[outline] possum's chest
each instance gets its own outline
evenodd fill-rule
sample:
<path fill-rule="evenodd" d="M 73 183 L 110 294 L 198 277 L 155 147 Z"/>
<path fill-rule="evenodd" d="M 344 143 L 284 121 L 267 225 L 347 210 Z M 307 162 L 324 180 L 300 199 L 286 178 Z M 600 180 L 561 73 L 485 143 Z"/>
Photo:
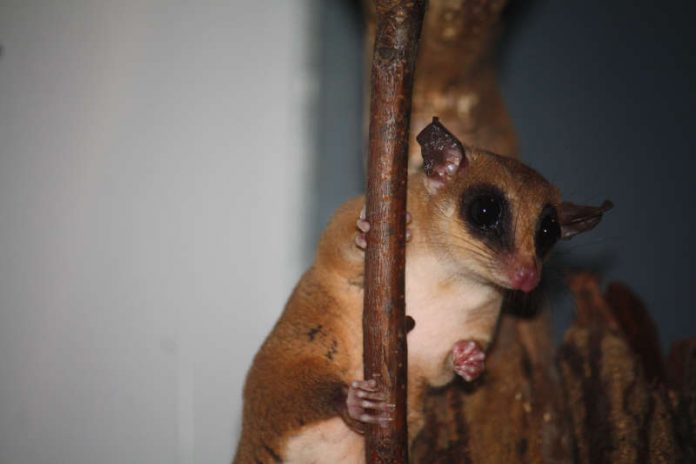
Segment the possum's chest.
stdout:
<path fill-rule="evenodd" d="M 472 339 L 487 343 L 492 337 L 498 316 L 502 299 L 500 295 L 495 289 L 472 282 L 448 278 L 435 258 L 425 256 L 421 257 L 411 257 L 407 260 L 406 281 L 406 311 L 416 322 L 415 328 L 408 334 L 409 371 L 417 370 L 419 374 L 429 379 L 432 385 L 446 383 L 451 377 L 452 370 L 446 366 L 447 358 L 455 342 L 464 339 Z"/>

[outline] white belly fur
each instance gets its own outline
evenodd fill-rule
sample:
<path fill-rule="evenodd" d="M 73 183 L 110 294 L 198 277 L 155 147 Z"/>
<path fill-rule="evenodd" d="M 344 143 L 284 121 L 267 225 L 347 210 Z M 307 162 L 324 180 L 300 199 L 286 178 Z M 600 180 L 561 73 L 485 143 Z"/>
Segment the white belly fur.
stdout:
<path fill-rule="evenodd" d="M 364 441 L 363 437 L 350 429 L 339 416 L 322 422 L 303 427 L 299 433 L 288 440 L 285 450 L 285 464 L 327 464 L 334 463 L 357 464 L 364 463 Z"/>
<path fill-rule="evenodd" d="M 493 334 L 500 309 L 502 297 L 496 289 L 475 282 L 462 279 L 453 280 L 446 278 L 441 265 L 435 257 L 426 256 L 409 256 L 406 273 L 406 311 L 415 321 L 415 327 L 408 335 L 409 375 L 412 379 L 411 372 L 425 378 L 429 384 L 435 386 L 444 385 L 452 379 L 454 374 L 451 367 L 446 362 L 455 342 L 464 339 L 473 339 L 488 343 Z"/>

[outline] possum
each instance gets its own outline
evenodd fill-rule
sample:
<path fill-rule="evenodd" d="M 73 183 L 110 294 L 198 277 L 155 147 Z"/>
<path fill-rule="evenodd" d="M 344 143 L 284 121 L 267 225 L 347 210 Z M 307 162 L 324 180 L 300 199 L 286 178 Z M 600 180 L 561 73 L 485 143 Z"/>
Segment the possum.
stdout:
<path fill-rule="evenodd" d="M 423 395 L 427 388 L 445 385 L 458 375 L 470 383 L 484 371 L 486 351 L 494 335 L 504 295 L 509 289 L 531 292 L 540 282 L 542 263 L 558 239 L 567 239 L 595 227 L 612 204 L 607 201 L 596 207 L 563 202 L 557 188 L 532 169 L 519 161 L 464 145 L 435 118 L 417 137 L 423 156 L 423 169 L 409 176 L 407 193 L 408 225 L 406 252 L 406 314 L 416 322 L 407 335 L 408 361 L 407 415 L 410 444 L 423 426 Z M 254 359 L 245 383 L 242 430 L 234 464 L 281 463 L 364 463 L 364 428 L 370 424 L 386 425 L 392 418 L 394 405 L 388 404 L 379 379 L 363 379 L 362 334 L 363 289 L 365 235 L 370 227 L 364 216 L 364 196 L 348 201 L 339 208 L 321 236 L 313 264 L 300 279 L 281 316 Z"/>

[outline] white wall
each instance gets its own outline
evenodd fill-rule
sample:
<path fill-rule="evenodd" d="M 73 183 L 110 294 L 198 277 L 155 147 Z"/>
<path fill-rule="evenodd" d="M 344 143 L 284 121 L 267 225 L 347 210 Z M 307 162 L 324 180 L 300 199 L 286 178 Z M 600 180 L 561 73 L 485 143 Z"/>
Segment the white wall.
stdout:
<path fill-rule="evenodd" d="M 252 355 L 278 315 L 305 262 L 301 242 L 309 168 L 308 137 L 308 0 L 182 1 L 150 0 L 86 1 L 0 0 L 0 262 L 0 463 L 225 463 L 231 458 L 239 427 L 242 381 Z"/>

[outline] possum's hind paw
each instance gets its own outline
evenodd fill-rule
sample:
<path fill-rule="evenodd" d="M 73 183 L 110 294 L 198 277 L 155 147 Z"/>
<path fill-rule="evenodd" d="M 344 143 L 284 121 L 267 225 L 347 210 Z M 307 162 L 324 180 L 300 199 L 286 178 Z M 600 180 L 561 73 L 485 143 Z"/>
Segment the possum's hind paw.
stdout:
<path fill-rule="evenodd" d="M 363 206 L 356 224 L 358 231 L 355 237 L 355 243 L 360 249 L 365 250 L 367 246 L 366 234 L 370 229 L 370 224 L 366 218 L 366 210 L 365 206 Z M 412 219 L 411 215 L 408 211 L 406 214 L 406 222 L 407 226 L 406 233 L 406 241 L 409 241 L 411 238 L 411 231 L 409 227 L 408 229 L 408 224 L 410 224 Z"/>
<path fill-rule="evenodd" d="M 393 420 L 394 404 L 390 404 L 386 402 L 387 396 L 379 387 L 376 380 L 372 379 L 370 380 L 357 380 L 352 382 L 349 387 L 346 399 L 346 405 L 349 417 L 363 424 L 377 424 L 384 427 Z"/>
<path fill-rule="evenodd" d="M 484 370 L 485 366 L 485 353 L 475 341 L 471 340 L 460 340 L 454 344 L 452 351 L 452 357 L 453 367 L 456 373 L 462 377 L 466 381 L 470 382 L 479 377 Z"/>

